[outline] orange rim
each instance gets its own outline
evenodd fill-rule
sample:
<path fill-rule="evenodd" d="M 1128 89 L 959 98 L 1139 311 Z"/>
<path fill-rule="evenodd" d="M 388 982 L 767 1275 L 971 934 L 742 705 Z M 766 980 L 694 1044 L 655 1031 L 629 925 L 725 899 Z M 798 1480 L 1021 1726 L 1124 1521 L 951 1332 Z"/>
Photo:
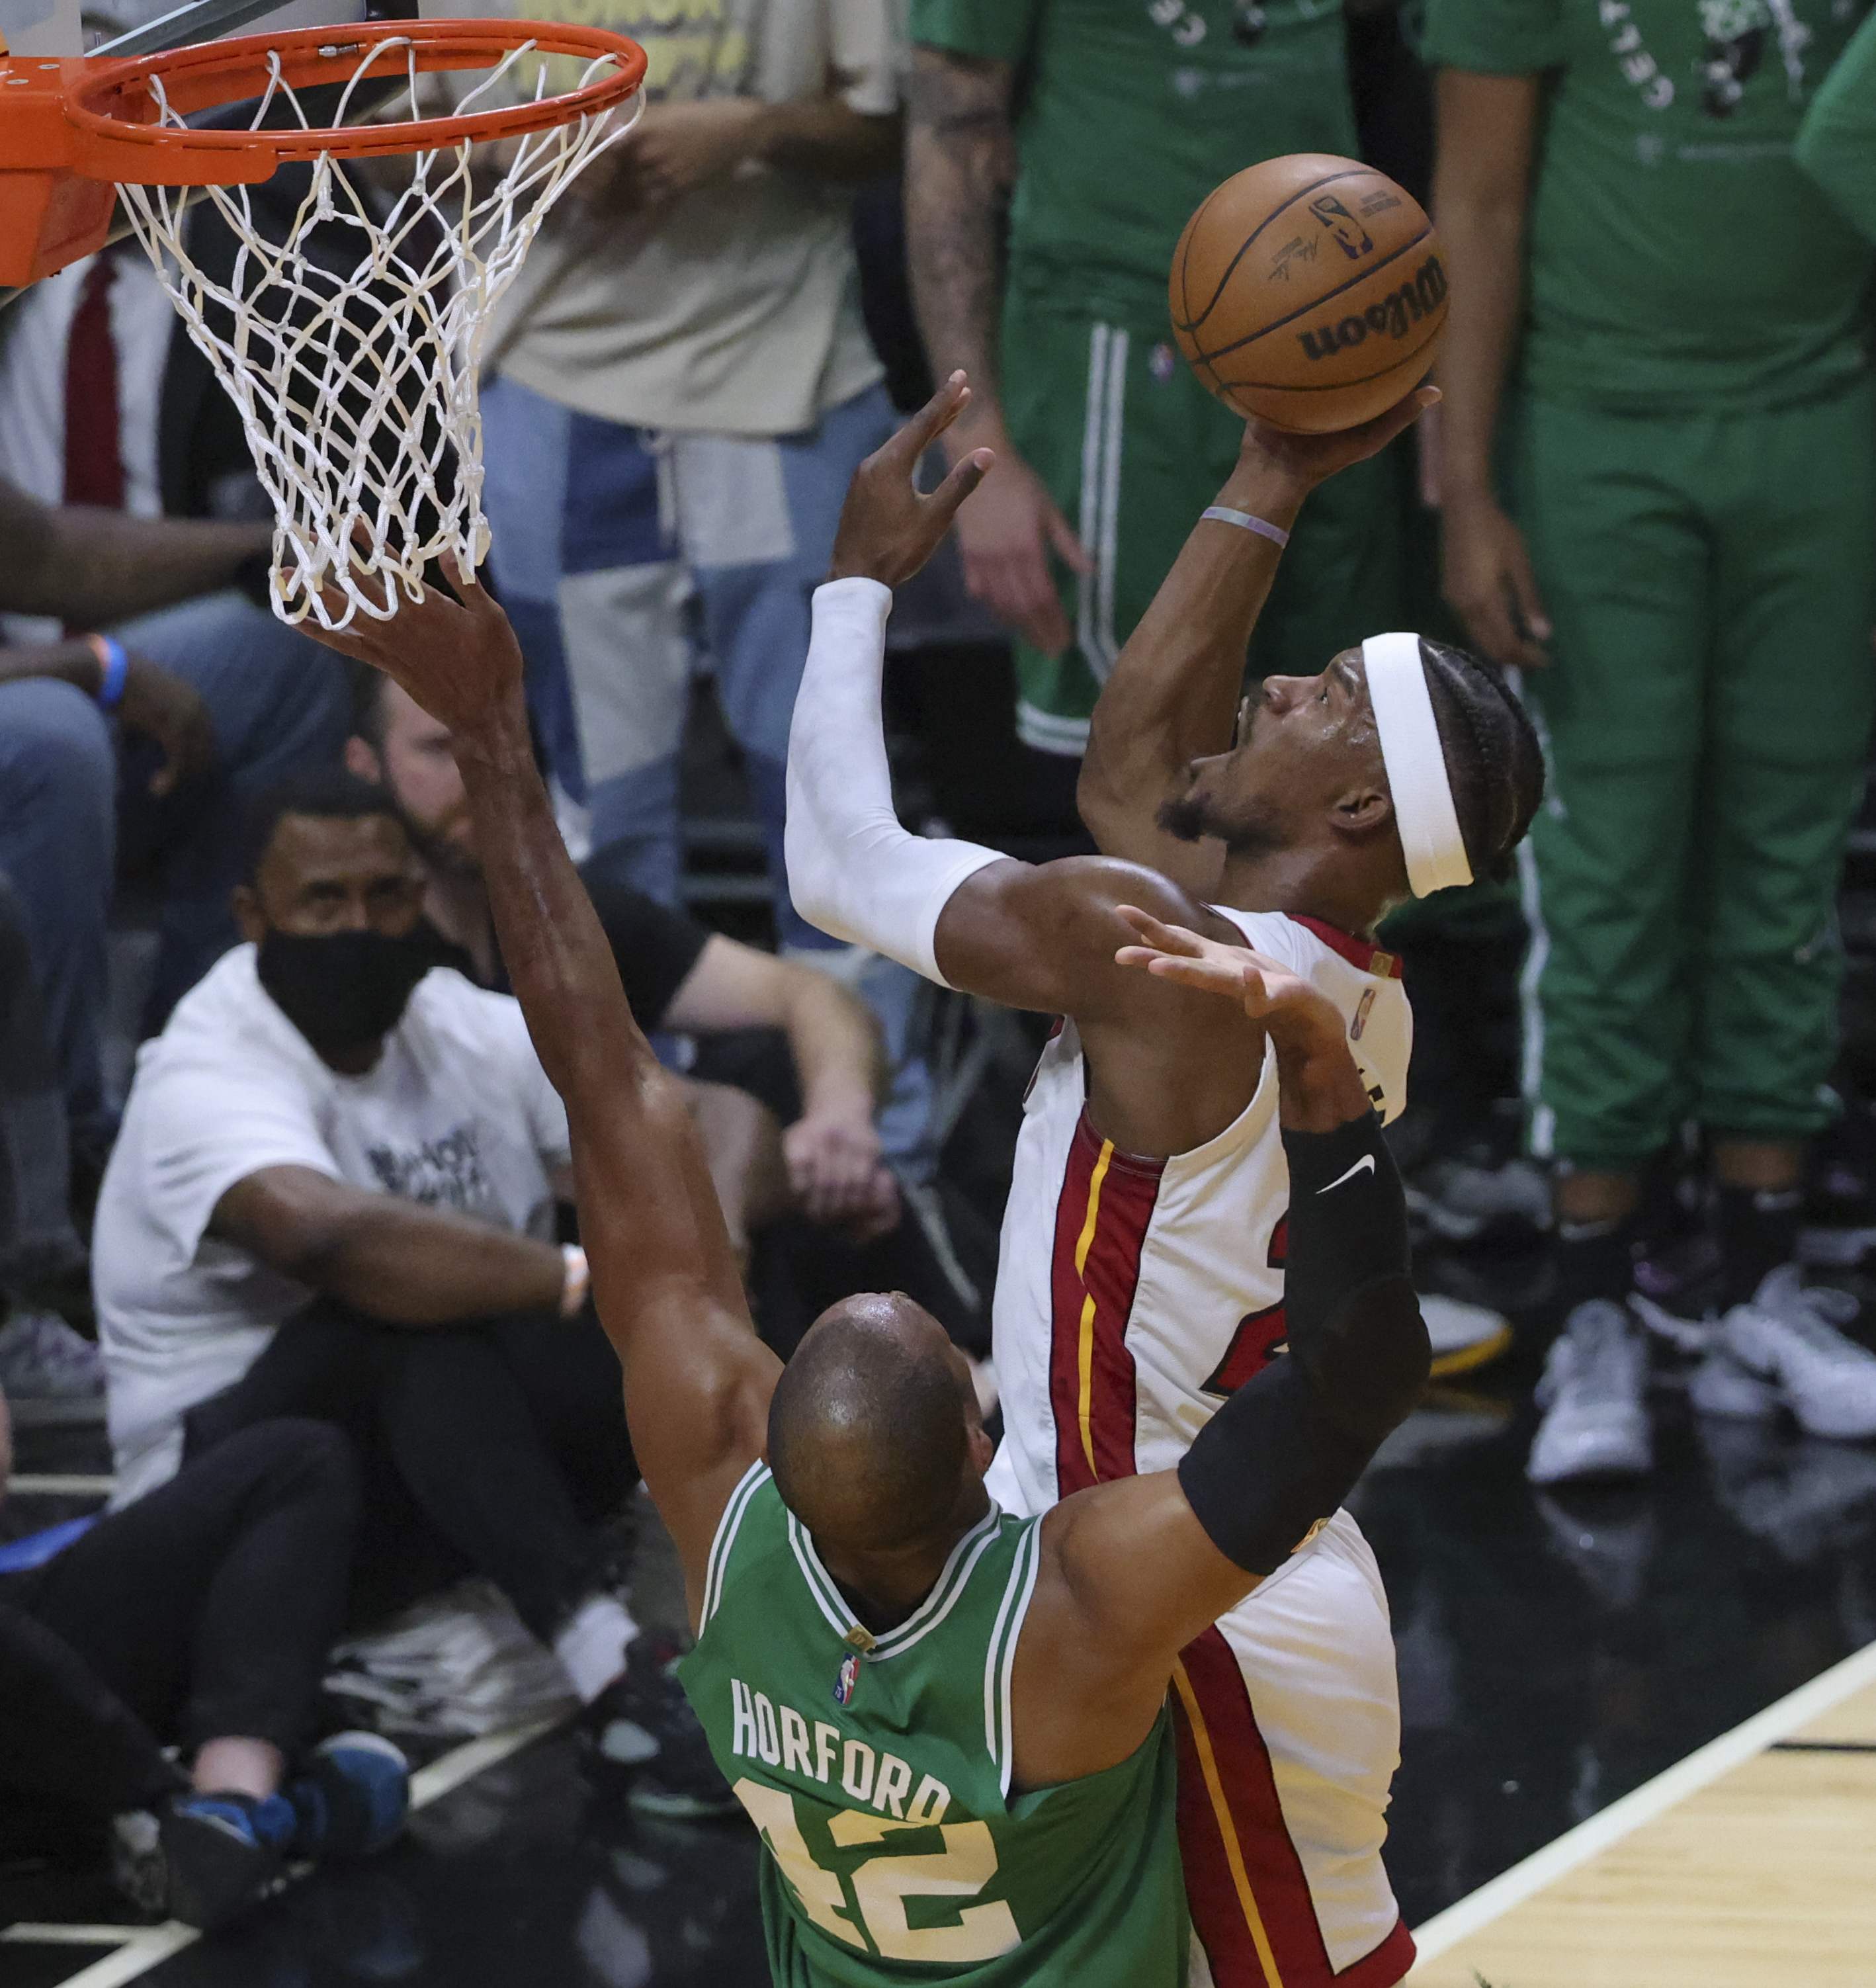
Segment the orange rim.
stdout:
<path fill-rule="evenodd" d="M 434 20 L 359 23 L 231 39 L 90 66 L 66 100 L 65 117 L 73 127 L 111 143 L 148 148 L 150 184 L 164 184 L 165 162 L 187 178 L 191 154 L 205 164 L 223 156 L 265 151 L 279 161 L 311 159 L 323 154 L 373 156 L 433 150 L 544 130 L 611 108 L 633 96 L 642 82 L 647 58 L 637 43 L 608 31 L 513 20 Z M 171 108 L 182 114 L 263 96 L 270 82 L 269 54 L 280 57 L 280 81 L 294 89 L 396 73 L 412 60 L 420 72 L 492 67 L 515 48 L 530 43 L 541 54 L 614 59 L 617 67 L 573 91 L 515 105 L 440 118 L 353 127 L 223 131 L 184 130 L 154 123 L 157 106 L 147 79 L 160 75 Z M 389 44 L 381 63 L 363 66 L 373 45 Z"/>

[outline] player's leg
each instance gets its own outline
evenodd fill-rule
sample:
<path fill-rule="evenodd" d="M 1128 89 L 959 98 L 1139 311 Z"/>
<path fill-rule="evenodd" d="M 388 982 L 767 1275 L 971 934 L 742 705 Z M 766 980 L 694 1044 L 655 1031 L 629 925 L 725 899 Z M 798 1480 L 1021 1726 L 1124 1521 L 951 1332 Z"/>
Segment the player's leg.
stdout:
<path fill-rule="evenodd" d="M 1113 322 L 1048 308 L 1012 291 L 1006 303 L 1002 337 L 1005 414 L 1016 448 L 1037 473 L 1094 560 L 1094 570 L 1081 576 L 1056 567 L 1061 598 L 1076 637 L 1070 648 L 1053 659 L 1017 641 L 1018 733 L 1025 742 L 1040 750 L 1078 757 L 1086 746 L 1088 722 L 1102 683 L 1178 553 L 1197 514 L 1211 501 L 1235 460 L 1242 426 L 1199 386 L 1156 323 Z"/>
<path fill-rule="evenodd" d="M 664 902 L 674 900 L 681 867 L 677 827 L 678 756 L 687 712 L 691 658 L 683 608 L 689 584 L 679 560 L 658 458 L 642 431 L 575 414 L 504 377 L 484 392 L 485 502 L 492 529 L 492 566 L 529 662 L 531 702 L 562 792 L 587 807 L 591 846 L 628 850 L 630 881 Z"/>
<path fill-rule="evenodd" d="M 1546 1372 L 1547 1413 L 1530 1466 L 1540 1481 L 1649 1466 L 1645 1349 L 1625 1310 L 1639 1176 L 1688 1114 L 1692 1009 L 1687 922 L 1712 624 L 1709 556 L 1698 492 L 1675 481 L 1678 423 L 1536 404 L 1524 411 L 1518 463 L 1519 512 L 1555 632 L 1550 668 L 1527 676 L 1525 690 L 1546 737 L 1550 786 L 1523 860 L 1530 923 L 1526 1060 L 1536 1152 L 1558 1162 L 1559 1275 L 1567 1328 Z"/>
<path fill-rule="evenodd" d="M 0 871 L 13 887 L 73 1131 L 81 1150 L 92 1144 L 100 1166 L 113 1132 L 103 1093 L 99 1042 L 106 989 L 106 927 L 115 877 L 114 763 L 108 725 L 90 699 L 69 684 L 40 678 L 0 685 Z"/>
<path fill-rule="evenodd" d="M 1717 644 L 1702 840 L 1706 852 L 1697 1038 L 1698 1115 L 1712 1134 L 1722 1205 L 1719 1230 L 1730 1303 L 1747 1300 L 1766 1273 L 1796 1255 L 1803 1143 L 1834 1115 L 1827 1084 L 1835 1054 L 1841 953 L 1835 932 L 1835 898 L 1845 838 L 1861 799 L 1876 687 L 1868 647 L 1876 617 L 1876 572 L 1868 553 L 1876 532 L 1876 394 L 1863 382 L 1847 394 L 1708 426 L 1702 477 L 1715 511 Z"/>
<path fill-rule="evenodd" d="M 1389 1787 L 1399 1755 L 1399 1719 L 1394 1648 L 1377 1570 L 1354 1521 L 1339 1514 L 1313 1546 L 1186 1650 L 1175 1677 L 1173 1703 L 1179 1756 L 1179 1835 L 1195 1933 L 1218 1988 L 1262 1988 L 1279 1979 L 1289 1988 L 1324 1988 L 1337 1979 L 1384 1988 L 1405 1975 L 1414 1956 L 1381 1858 Z"/>

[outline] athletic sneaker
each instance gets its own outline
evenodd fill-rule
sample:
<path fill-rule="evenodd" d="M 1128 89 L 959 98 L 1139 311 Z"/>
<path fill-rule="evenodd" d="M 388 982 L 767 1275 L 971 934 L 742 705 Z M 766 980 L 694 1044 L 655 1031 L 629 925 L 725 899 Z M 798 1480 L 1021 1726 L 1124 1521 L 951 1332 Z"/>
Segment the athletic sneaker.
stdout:
<path fill-rule="evenodd" d="M 0 1329 L 0 1390 L 8 1397 L 15 1422 L 22 1428 L 71 1423 L 102 1423 L 105 1418 L 105 1374 L 100 1349 L 51 1313 L 15 1312 Z"/>
<path fill-rule="evenodd" d="M 1472 1164 L 1464 1159 L 1447 1158 L 1417 1170 L 1406 1191 L 1410 1215 L 1442 1240 L 1461 1244 L 1529 1237 L 1547 1232 L 1551 1226 L 1550 1189 L 1544 1175 L 1528 1161 L 1514 1158 L 1495 1165 Z"/>
<path fill-rule="evenodd" d="M 1688 1388 L 1689 1403 L 1698 1414 L 1729 1420 L 1764 1421 L 1777 1416 L 1781 1402 L 1777 1387 L 1742 1364 L 1721 1346 L 1715 1345 L 1692 1375 Z"/>
<path fill-rule="evenodd" d="M 387 1849 L 401 1832 L 408 1809 L 410 1768 L 404 1754 L 390 1740 L 370 1732 L 348 1731 L 329 1737 L 316 1747 L 283 1792 L 295 1811 L 296 1826 L 291 1848 L 296 1856 L 310 1858 L 370 1856 Z"/>
<path fill-rule="evenodd" d="M 172 1917 L 205 1932 L 228 1923 L 262 1902 L 282 1885 L 297 1823 L 292 1805 L 279 1795 L 262 1799 L 235 1793 L 191 1794 L 172 1797 L 158 1813 L 157 1824 L 167 1909 Z"/>
<path fill-rule="evenodd" d="M 634 1807 L 671 1817 L 702 1817 L 736 1814 L 740 1806 L 708 1751 L 703 1730 L 674 1673 L 678 1652 L 670 1641 L 641 1633 L 630 1648 L 627 1672 L 584 1710 L 580 1728 L 585 1763 L 590 1777 L 602 1785 L 630 1776 L 627 1798 Z"/>
<path fill-rule="evenodd" d="M 1597 1299 L 1575 1307 L 1549 1354 L 1535 1396 L 1543 1412 L 1525 1473 L 1531 1483 L 1546 1485 L 1578 1479 L 1644 1476 L 1653 1467 L 1651 1433 L 1647 1407 L 1649 1364 L 1646 1340 L 1624 1306 Z"/>
<path fill-rule="evenodd" d="M 1798 1266 L 1786 1264 L 1769 1273 L 1749 1303 L 1736 1305 L 1726 1313 L 1719 1326 L 1719 1341 L 1726 1352 L 1750 1372 L 1776 1384 L 1783 1404 L 1790 1408 L 1803 1428 L 1815 1435 L 1848 1440 L 1876 1436 L 1876 1355 L 1846 1337 L 1839 1328 L 1856 1317 L 1857 1300 L 1840 1290 L 1803 1288 Z"/>
<path fill-rule="evenodd" d="M 1472 1370 L 1502 1356 L 1513 1344 L 1513 1327 L 1502 1315 L 1490 1309 L 1438 1294 L 1421 1293 L 1418 1302 L 1428 1330 L 1432 1351 L 1431 1378 L 1442 1379 Z"/>

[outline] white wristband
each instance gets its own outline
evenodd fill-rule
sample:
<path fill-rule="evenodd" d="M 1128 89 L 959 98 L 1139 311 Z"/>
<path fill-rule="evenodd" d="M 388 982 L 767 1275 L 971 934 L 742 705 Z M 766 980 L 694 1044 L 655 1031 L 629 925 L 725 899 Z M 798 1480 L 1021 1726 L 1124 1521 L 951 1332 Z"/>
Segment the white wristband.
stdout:
<path fill-rule="evenodd" d="M 1290 532 L 1256 516 L 1224 505 L 1212 505 L 1201 512 L 1202 519 L 1225 522 L 1266 539 L 1281 549 L 1288 546 Z"/>
<path fill-rule="evenodd" d="M 559 1303 L 559 1315 L 564 1319 L 573 1319 L 584 1309 L 590 1286 L 590 1271 L 586 1253 L 580 1245 L 566 1244 L 560 1246 L 563 1264 L 563 1283 Z"/>

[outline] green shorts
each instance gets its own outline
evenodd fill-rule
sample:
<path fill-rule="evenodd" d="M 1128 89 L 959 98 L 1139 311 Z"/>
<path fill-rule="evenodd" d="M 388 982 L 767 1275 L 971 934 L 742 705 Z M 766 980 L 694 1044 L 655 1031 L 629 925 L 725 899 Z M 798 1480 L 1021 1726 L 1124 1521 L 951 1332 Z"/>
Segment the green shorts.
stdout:
<path fill-rule="evenodd" d="M 1526 1068 L 1535 1150 L 1596 1170 L 1631 1170 L 1692 1120 L 1724 1136 L 1794 1141 L 1830 1121 L 1841 957 L 1834 911 L 1844 842 L 1861 798 L 1876 687 L 1870 646 L 1876 607 L 1876 393 L 1865 380 L 1847 392 L 1770 411 L 1636 417 L 1534 401 L 1519 411 L 1515 454 L 1516 506 L 1554 631 L 1550 668 L 1526 676 L 1526 694 L 1544 732 L 1550 779 L 1524 864 L 1533 946 L 1527 970 Z"/>
<path fill-rule="evenodd" d="M 1018 642 L 1019 731 L 1026 743 L 1046 751 L 1079 756 L 1100 688 L 1200 515 L 1232 470 L 1244 424 L 1205 390 L 1178 356 L 1164 319 L 1124 324 L 1038 306 L 1012 291 L 1006 304 L 1002 342 L 1002 387 L 1006 421 L 1017 451 L 1036 470 L 1097 563 L 1087 579 L 1060 571 L 1061 599 L 1077 635 L 1073 647 L 1053 659 Z M 1316 674 L 1340 651 L 1399 623 L 1401 575 L 1399 465 L 1386 457 L 1347 469 L 1314 493 L 1305 506 L 1253 641 L 1249 664 L 1256 674 Z"/>

